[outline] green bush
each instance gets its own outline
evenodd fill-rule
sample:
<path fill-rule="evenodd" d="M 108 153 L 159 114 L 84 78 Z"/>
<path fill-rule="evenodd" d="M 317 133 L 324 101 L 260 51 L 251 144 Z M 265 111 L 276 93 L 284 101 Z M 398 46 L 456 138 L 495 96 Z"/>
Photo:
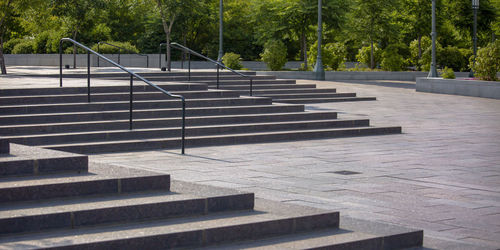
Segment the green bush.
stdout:
<path fill-rule="evenodd" d="M 337 70 L 345 62 L 345 58 L 347 55 L 347 51 L 345 47 L 342 43 L 329 43 L 322 47 L 322 60 L 324 67 L 330 70 Z M 308 60 L 310 64 L 312 69 L 313 65 L 315 65 L 317 56 L 317 42 L 312 46 L 310 48 L 308 54 Z"/>
<path fill-rule="evenodd" d="M 495 42 L 491 43 L 486 47 L 482 48 L 477 51 L 477 56 L 475 64 L 473 64 L 473 57 L 471 57 L 471 61 L 470 63 L 471 67 L 477 76 L 482 80 L 493 81 L 497 81 L 497 74 L 500 70 L 500 40 L 496 40 Z"/>
<path fill-rule="evenodd" d="M 35 52 L 35 42 L 32 40 L 24 40 L 16 45 L 15 45 L 13 49 L 12 50 L 12 54 L 31 54 Z"/>
<path fill-rule="evenodd" d="M 260 55 L 262 59 L 267 65 L 271 70 L 275 71 L 279 70 L 284 66 L 287 61 L 287 49 L 285 45 L 282 41 L 278 40 L 269 40 L 264 46 L 264 51 Z"/>
<path fill-rule="evenodd" d="M 455 71 L 460 71 L 467 68 L 467 66 L 468 60 L 463 56 L 461 52 L 457 47 L 452 46 L 448 46 L 444 48 L 443 48 L 439 51 L 439 55 L 437 59 L 440 66 L 445 66 L 450 68 L 454 70 Z"/>
<path fill-rule="evenodd" d="M 357 55 L 356 56 L 356 60 L 357 58 L 358 62 L 363 63 L 369 67 L 370 67 L 371 61 L 371 46 L 367 46 L 360 48 Z M 381 60 L 382 52 L 375 43 L 374 46 L 374 59 L 375 67 Z"/>
<path fill-rule="evenodd" d="M 98 47 L 98 44 L 94 44 L 91 48 L 93 50 L 102 54 L 118 54 L 120 51 L 120 49 L 113 46 L 111 46 L 107 44 L 100 44 Z M 128 42 L 107 41 L 106 42 L 108 43 L 125 49 L 129 51 L 127 51 L 121 50 L 121 54 L 127 54 L 131 53 L 130 50 L 134 53 L 139 53 L 139 50 L 133 45 Z M 99 51 L 98 49 L 99 46 Z"/>
<path fill-rule="evenodd" d="M 69 44 L 72 46 L 66 48 L 66 49 L 63 50 L 63 53 L 66 54 L 73 54 L 73 45 Z M 79 54 L 87 54 L 87 51 L 77 46 L 77 48 L 76 46 L 77 50 L 76 53 Z"/>
<path fill-rule="evenodd" d="M 403 50 L 404 45 L 396 44 L 392 44 L 394 45 L 390 45 L 383 51 L 382 55 L 382 59 L 381 66 L 383 70 L 392 71 L 398 71 L 405 70 L 406 66 L 406 62 L 402 55 L 400 54 L 400 50 Z"/>
<path fill-rule="evenodd" d="M 428 47 L 427 47 L 422 54 L 422 56 L 420 60 L 419 59 L 419 63 L 421 66 L 422 71 L 429 71 L 432 58 L 432 45 Z M 439 58 L 439 54 L 442 49 L 442 48 L 439 42 L 436 41 L 436 53 L 437 59 Z M 439 62 L 436 63 L 439 64 Z M 438 66 L 436 65 L 435 65 L 436 67 Z"/>
<path fill-rule="evenodd" d="M 442 71 L 442 77 L 445 79 L 455 79 L 455 77 L 454 70 L 451 68 L 445 67 Z"/>
<path fill-rule="evenodd" d="M 12 53 L 13 48 L 18 44 L 24 41 L 24 40 L 20 38 L 15 38 L 17 39 L 11 39 L 7 41 L 3 44 L 3 53 L 8 54 Z"/>
<path fill-rule="evenodd" d="M 34 40 L 34 44 L 35 53 L 42 54 L 48 53 L 47 52 L 47 47 L 48 41 L 50 38 L 50 31 L 44 31 L 36 36 Z"/>
<path fill-rule="evenodd" d="M 239 54 L 234 53 L 230 52 L 231 53 L 224 53 L 226 54 L 222 57 L 222 61 L 225 66 L 232 69 L 237 70 L 238 70 L 242 69 L 241 58 Z"/>
<path fill-rule="evenodd" d="M 409 49 L 410 51 L 410 64 L 414 66 L 419 70 L 421 69 L 420 59 L 418 55 L 418 40 L 416 39 L 410 43 Z M 428 47 L 429 48 L 432 44 L 431 38 L 427 36 L 423 36 L 421 39 L 421 48 L 422 56 Z"/>

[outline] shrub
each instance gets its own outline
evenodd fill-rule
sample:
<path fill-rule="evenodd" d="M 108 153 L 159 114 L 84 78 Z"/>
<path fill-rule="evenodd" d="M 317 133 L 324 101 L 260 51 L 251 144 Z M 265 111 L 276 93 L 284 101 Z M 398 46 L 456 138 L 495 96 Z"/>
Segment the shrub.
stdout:
<path fill-rule="evenodd" d="M 242 69 L 241 59 L 239 54 L 233 53 L 229 52 L 231 53 L 224 53 L 226 54 L 222 57 L 222 61 L 226 67 L 236 70 L 238 70 Z"/>
<path fill-rule="evenodd" d="M 35 52 L 35 44 L 33 40 L 24 40 L 13 47 L 11 54 L 31 54 Z"/>
<path fill-rule="evenodd" d="M 36 53 L 42 54 L 47 53 L 47 47 L 48 41 L 50 37 L 50 31 L 44 31 L 36 36 L 34 40 L 34 49 Z"/>
<path fill-rule="evenodd" d="M 452 46 L 448 46 L 444 48 L 442 48 L 439 52 L 439 56 L 437 59 L 439 63 L 438 62 L 439 65 L 448 67 L 454 70 L 455 71 L 461 71 L 461 70 L 466 68 L 467 66 L 467 59 L 463 56 L 461 52 L 457 47 Z"/>
<path fill-rule="evenodd" d="M 360 62 L 365 64 L 370 67 L 371 61 L 371 48 L 370 46 L 366 46 L 359 49 L 357 56 L 356 54 L 356 59 Z M 374 59 L 375 67 L 381 60 L 381 56 L 382 52 L 375 43 L 374 46 Z"/>
<path fill-rule="evenodd" d="M 442 71 L 442 77 L 445 79 L 455 79 L 455 77 L 454 70 L 451 68 L 445 67 Z"/>
<path fill-rule="evenodd" d="M 421 69 L 420 59 L 418 55 L 418 40 L 416 39 L 411 42 L 409 47 L 410 53 L 410 61 L 411 65 L 413 65 L 417 67 L 417 69 Z M 421 49 L 422 55 L 421 53 L 422 57 L 427 48 L 429 48 L 432 44 L 431 38 L 427 36 L 423 36 L 421 39 Z"/>
<path fill-rule="evenodd" d="M 486 47 L 482 48 L 477 51 L 477 56 L 475 64 L 473 64 L 473 57 L 471 57 L 470 62 L 471 67 L 475 73 L 481 80 L 494 81 L 498 80 L 497 78 L 497 74 L 500 70 L 500 40 L 496 40 L 495 42 L 491 43 Z"/>
<path fill-rule="evenodd" d="M 8 54 L 12 53 L 13 48 L 18 44 L 24 41 L 24 40 L 20 38 L 15 38 L 17 39 L 11 39 L 7 41 L 3 44 L 3 53 Z"/>
<path fill-rule="evenodd" d="M 382 55 L 382 59 L 381 66 L 383 70 L 394 71 L 399 71 L 404 70 L 406 66 L 406 62 L 402 55 L 401 55 L 399 51 L 403 49 L 401 48 L 405 46 L 403 45 L 397 44 L 393 44 L 395 45 L 390 45 L 383 51 Z"/>
<path fill-rule="evenodd" d="M 98 47 L 98 44 L 94 44 L 91 48 L 93 50 L 102 54 L 116 54 L 120 53 L 120 50 L 120 49 L 110 45 L 106 44 L 100 44 Z M 132 52 L 135 53 L 139 53 L 139 50 L 133 45 L 128 42 L 107 41 L 106 42 L 108 43 L 125 49 L 129 51 L 127 51 L 121 50 L 122 55 L 123 54 L 127 54 Z"/>
<path fill-rule="evenodd" d="M 419 63 L 421 66 L 422 71 L 429 71 L 432 58 L 432 45 L 428 47 L 427 47 L 422 54 L 422 56 L 420 60 L 419 59 Z M 440 52 L 442 49 L 441 44 L 436 41 L 436 55 L 438 60 Z M 439 64 L 439 62 L 435 62 L 438 64 Z M 438 66 L 436 65 L 435 65 L 436 67 Z"/>
<path fill-rule="evenodd" d="M 329 43 L 322 47 L 322 60 L 324 67 L 325 67 L 331 70 L 337 70 L 345 62 L 345 58 L 347 53 L 345 46 L 341 43 Z M 315 65 L 317 56 L 317 42 L 312 46 L 310 47 L 308 55 L 308 60 L 311 66 Z"/>
<path fill-rule="evenodd" d="M 287 49 L 285 45 L 282 41 L 278 40 L 269 40 L 264 46 L 264 50 L 262 54 L 260 54 L 262 61 L 263 61 L 267 64 L 270 69 L 274 71 L 279 70 L 284 66 L 287 61 Z"/>

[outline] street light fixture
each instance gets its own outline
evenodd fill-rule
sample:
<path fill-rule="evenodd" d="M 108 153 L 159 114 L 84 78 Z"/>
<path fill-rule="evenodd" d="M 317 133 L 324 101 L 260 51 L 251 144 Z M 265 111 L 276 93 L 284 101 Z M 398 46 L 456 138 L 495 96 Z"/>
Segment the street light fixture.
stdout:
<path fill-rule="evenodd" d="M 438 77 L 437 71 L 436 68 L 436 39 L 437 35 L 436 28 L 436 0 L 432 0 L 432 30 L 431 34 L 432 38 L 432 59 L 429 72 L 428 77 Z"/>
<path fill-rule="evenodd" d="M 473 65 L 475 65 L 476 58 L 477 52 L 477 11 L 479 8 L 479 0 L 472 0 L 472 7 L 474 16 L 473 27 Z M 472 66 L 469 75 L 469 77 L 474 77 L 474 73 L 472 68 Z"/>
<path fill-rule="evenodd" d="M 316 64 L 313 71 L 315 74 L 315 79 L 318 80 L 325 80 L 325 72 L 323 67 L 321 51 L 322 33 L 322 0 L 318 0 L 318 50 L 317 55 Z"/>

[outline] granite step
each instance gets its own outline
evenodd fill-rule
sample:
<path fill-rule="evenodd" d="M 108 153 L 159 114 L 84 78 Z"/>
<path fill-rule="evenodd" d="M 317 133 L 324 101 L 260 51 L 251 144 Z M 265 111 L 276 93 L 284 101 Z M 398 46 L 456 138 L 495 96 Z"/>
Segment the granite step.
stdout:
<path fill-rule="evenodd" d="M 10 152 L 10 144 L 9 140 L 4 138 L 0 138 L 0 155 L 5 154 L 9 154 Z"/>
<path fill-rule="evenodd" d="M 0 106 L 0 115 L 19 114 L 44 113 L 64 113 L 80 111 L 81 112 L 99 111 L 122 110 L 128 110 L 130 105 L 129 101 L 124 101 L 120 102 L 95 102 L 73 103 L 49 104 L 27 105 L 22 105 Z M 264 105 L 271 104 L 272 102 L 271 98 L 259 97 L 240 97 L 238 98 L 211 98 L 189 99 L 186 100 L 186 107 L 208 107 L 227 106 L 234 105 L 238 106 L 253 105 Z M 179 108 L 181 107 L 181 103 L 179 99 L 169 99 L 165 100 L 143 101 L 134 101 L 133 106 L 134 110 L 143 109 Z"/>
<path fill-rule="evenodd" d="M 15 89 L 0 89 L 0 96 L 20 96 L 43 95 L 57 95 L 80 94 L 87 94 L 87 87 L 60 87 L 57 81 L 52 88 L 37 88 Z M 170 83 L 166 84 L 158 84 L 159 87 L 168 91 L 194 91 L 207 90 L 207 84 L 201 83 Z M 130 91 L 129 82 L 124 82 L 123 86 L 91 86 L 91 93 L 105 93 L 128 92 Z M 157 92 L 158 90 L 146 84 L 139 82 L 133 86 L 134 92 Z"/>
<path fill-rule="evenodd" d="M 263 85 L 254 85 L 252 86 L 253 90 L 275 89 L 279 88 L 280 89 L 315 89 L 317 85 L 313 84 L 281 84 L 277 86 L 277 85 L 270 84 L 267 84 Z M 224 85 L 223 89 L 232 90 L 249 91 L 249 86 L 247 85 Z M 213 89 L 213 86 L 209 87 Z"/>
<path fill-rule="evenodd" d="M 422 246 L 423 242 L 423 231 L 391 225 L 356 219 L 340 216 L 340 223 L 339 228 L 320 230 L 258 240 L 249 240 L 241 242 L 222 244 L 200 248 L 206 250 L 218 249 L 222 250 L 235 249 L 251 249 L 255 250 L 274 249 L 320 249 L 345 250 L 345 249 L 370 250 L 405 249 Z"/>
<path fill-rule="evenodd" d="M 272 95 L 293 94 L 300 95 L 328 93 L 336 93 L 336 89 L 332 88 L 305 88 L 287 89 L 275 88 L 273 89 L 253 89 L 253 92 L 252 90 L 254 96 L 263 96 Z M 249 95 L 249 91 L 248 89 L 244 89 L 242 90 L 238 90 L 238 92 L 242 95 Z M 353 95 L 350 92 L 349 95 Z M 341 94 L 345 94 L 343 93 L 338 93 Z"/>
<path fill-rule="evenodd" d="M 340 97 L 330 98 L 326 97 L 328 98 L 301 98 L 285 99 L 281 99 L 279 98 L 273 99 L 273 102 L 281 103 L 300 104 L 311 104 L 315 103 L 336 102 L 345 102 L 366 101 L 372 101 L 376 100 L 376 97 Z"/>
<path fill-rule="evenodd" d="M 273 101 L 280 100 L 292 99 L 305 98 L 313 99 L 326 98 L 337 98 L 352 97 L 356 97 L 356 93 L 339 93 L 333 92 L 335 93 L 328 92 L 306 93 L 290 93 L 284 92 L 286 93 L 274 94 L 263 94 L 258 96 L 268 97 L 273 99 Z"/>
<path fill-rule="evenodd" d="M 150 76 L 146 78 L 148 80 L 154 83 L 159 82 L 207 82 L 211 81 L 216 82 L 217 78 L 216 74 L 212 75 L 202 76 L 193 75 L 189 78 L 187 74 L 186 75 L 168 76 Z M 240 76 L 235 74 L 230 75 L 219 75 L 219 81 L 239 81 L 243 80 L 248 82 L 250 78 Z M 274 76 L 252 76 L 251 75 L 252 79 L 261 80 L 274 80 L 277 78 Z M 130 78 L 126 77 L 110 77 L 107 79 L 118 80 L 126 80 Z"/>
<path fill-rule="evenodd" d="M 143 171 L 131 169 L 126 169 L 110 165 L 103 167 L 102 164 L 94 163 L 90 163 L 88 172 L 77 174 L 54 174 L 45 176 L 25 177 L 12 177 L 2 178 L 0 182 L 0 203 L 24 201 L 33 201 L 56 198 L 63 198 L 79 196 L 110 194 L 119 194 L 135 192 L 159 190 L 169 191 L 170 185 L 170 176 L 165 174 L 161 174 L 150 172 L 146 176 Z"/>
<path fill-rule="evenodd" d="M 12 143 L 10 147 L 11 151 L 9 157 L 0 157 L 0 178 L 15 176 L 36 175 L 73 172 L 76 173 L 85 173 L 88 169 L 88 156 L 81 155 L 33 147 L 29 147 Z"/>
<path fill-rule="evenodd" d="M 16 96 L 0 97 L 0 105 L 46 104 L 61 103 L 83 103 L 88 101 L 88 94 L 68 94 L 66 95 L 44 95 L 22 96 Z M 210 91 L 202 90 L 194 90 L 192 91 L 173 91 L 172 94 L 181 95 L 187 99 L 208 98 L 220 98 L 239 97 L 239 92 L 228 90 L 208 90 Z M 130 100 L 130 94 L 126 92 L 120 93 L 91 93 L 91 102 L 101 102 L 124 101 Z M 133 94 L 133 100 L 137 101 L 144 100 L 158 100 L 173 99 L 166 94 L 156 91 L 158 92 L 137 92 Z"/>
<path fill-rule="evenodd" d="M 254 206 L 254 194 L 234 191 L 226 192 L 185 193 L 176 190 L 172 192 L 164 191 L 149 192 L 115 195 L 106 195 L 94 197 L 52 200 L 43 200 L 34 204 L 30 202 L 20 202 L 13 204 L 0 204 L 0 237 L 10 234 L 52 230 L 57 229 L 72 229 L 107 224 L 128 223 L 149 220 L 149 221 L 192 216 L 202 216 L 213 213 L 227 211 L 252 210 Z"/>
<path fill-rule="evenodd" d="M 87 132 L 81 132 L 81 131 L 69 133 L 50 134 L 28 135 L 13 137 L 8 137 L 10 141 L 17 143 L 34 146 L 40 145 L 63 144 L 83 142 L 117 141 L 124 140 L 154 139 L 160 136 L 164 138 L 173 137 L 179 137 L 182 130 L 178 127 L 174 128 L 159 128 L 145 129 L 123 130 L 107 130 Z M 282 131 L 308 129 L 344 128 L 351 127 L 369 126 L 369 120 L 307 120 L 303 119 L 303 121 L 284 121 L 265 123 L 261 122 L 257 123 L 222 124 L 199 126 L 190 126 L 186 128 L 185 133 L 186 137 L 232 134 L 237 133 L 254 133 L 268 131 Z"/>
<path fill-rule="evenodd" d="M 128 119 L 130 115 L 129 110 L 119 110 L 115 111 L 89 112 L 65 113 L 28 114 L 18 115 L 6 115 L 0 116 L 0 125 L 9 125 L 32 124 L 55 123 L 62 123 L 88 121 L 96 121 L 111 120 Z M 236 114 L 278 113 L 289 112 L 299 112 L 304 111 L 304 105 L 288 104 L 280 105 L 265 105 L 243 106 L 202 107 L 196 108 L 186 108 L 186 116 L 206 116 Z M 168 109 L 136 110 L 132 111 L 134 119 L 156 118 L 177 117 L 181 117 L 182 113 L 182 109 L 178 108 L 172 108 Z"/>
<path fill-rule="evenodd" d="M 69 248 L 116 249 L 133 249 L 142 248 L 149 249 L 186 247 L 191 248 L 237 241 L 248 239 L 257 239 L 281 236 L 307 231 L 337 228 L 339 224 L 339 212 L 319 211 L 311 208 L 307 209 L 303 208 L 299 209 L 288 206 L 256 200 L 254 210 L 247 211 L 211 213 L 203 216 L 187 217 L 113 225 L 76 228 L 72 230 L 15 235 L 5 238 L 0 238 L 0 246 L 8 248 L 18 246 L 30 246 L 36 248 Z"/>
<path fill-rule="evenodd" d="M 280 131 L 271 131 L 256 133 L 226 134 L 222 135 L 187 137 L 185 143 L 186 148 L 207 146 L 226 145 L 272 142 L 302 140 L 362 136 L 396 134 L 401 133 L 401 127 L 356 127 L 354 128 L 344 128 L 322 129 Z M 164 138 L 160 136 L 152 139 L 113 141 L 110 142 L 78 143 L 41 146 L 51 149 L 77 153 L 91 154 L 109 152 L 140 151 L 158 149 L 173 149 L 180 148 L 181 144 L 180 138 Z"/>
<path fill-rule="evenodd" d="M 272 79 L 274 78 L 266 79 L 252 78 L 252 86 L 269 85 L 279 86 L 284 85 L 297 85 L 295 80 L 285 79 Z M 220 79 L 219 82 L 219 87 L 222 88 L 226 86 L 249 86 L 250 84 L 250 79 L 240 78 L 238 79 Z M 206 79 L 199 81 L 193 80 L 190 82 L 203 83 L 208 84 L 208 87 L 211 88 L 215 87 L 217 84 L 216 80 L 212 79 Z"/>
<path fill-rule="evenodd" d="M 165 77 L 170 76 L 187 76 L 189 72 L 172 72 L 163 71 L 159 72 L 144 72 L 138 73 L 141 77 L 149 78 L 157 76 L 161 76 Z M 91 75 L 92 78 L 110 78 L 117 77 L 126 78 L 130 78 L 130 74 L 123 72 L 93 72 Z M 87 78 L 87 74 L 85 73 L 64 72 L 63 68 L 63 78 Z M 196 76 L 215 76 L 217 72 L 213 71 L 191 71 L 191 75 Z M 51 74 L 37 75 L 28 74 L 28 76 L 35 76 L 46 77 L 59 78 L 59 73 L 55 74 Z M 221 70 L 218 75 L 224 76 L 228 75 L 234 77 L 235 73 L 225 70 Z M 238 71 L 247 75 L 251 75 L 255 76 L 257 72 L 253 71 Z"/>
<path fill-rule="evenodd" d="M 222 115 L 206 116 L 198 116 L 186 117 L 186 126 L 195 126 L 225 124 L 236 124 L 256 122 L 277 122 L 284 121 L 311 120 L 316 120 L 337 119 L 337 112 L 321 112 L 315 111 L 313 112 L 298 112 L 276 113 Z M 54 123 L 40 124 L 35 124 L 8 126 L 0 126 L 0 134 L 5 134 L 5 137 L 39 134 L 47 134 L 71 132 L 78 131 L 82 132 L 89 131 L 93 131 L 105 129 L 112 130 L 122 130 L 129 129 L 129 120 L 122 120 L 99 121 L 89 122 Z M 181 127 L 181 117 L 174 117 L 172 118 L 136 119 L 133 120 L 133 129 Z"/>

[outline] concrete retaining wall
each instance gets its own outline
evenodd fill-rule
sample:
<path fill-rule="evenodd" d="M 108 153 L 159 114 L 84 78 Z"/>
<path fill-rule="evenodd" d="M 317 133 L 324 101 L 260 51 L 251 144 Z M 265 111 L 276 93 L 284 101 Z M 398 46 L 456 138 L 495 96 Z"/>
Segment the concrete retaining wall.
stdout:
<path fill-rule="evenodd" d="M 456 95 L 469 96 L 481 97 L 488 98 L 500 99 L 500 82 L 483 81 L 475 80 L 452 79 L 432 78 L 417 78 L 416 85 L 416 90 L 420 92 L 424 92 Z"/>
<path fill-rule="evenodd" d="M 6 66 L 59 66 L 59 54 L 5 54 Z M 147 61 L 146 56 L 142 56 L 131 54 L 120 54 L 120 64 L 126 67 L 147 67 Z M 264 62 L 252 61 L 244 61 L 242 63 L 244 68 L 247 68 L 251 70 L 268 70 L 267 66 Z M 205 61 L 191 61 L 191 69 L 210 69 L 215 68 L 212 63 Z M 159 61 L 158 54 L 148 54 L 149 68 L 159 68 Z M 87 55 L 83 54 L 77 54 L 77 66 L 87 66 Z M 73 65 L 73 55 L 67 54 L 63 54 L 63 64 Z M 185 61 L 183 66 L 181 61 L 172 61 L 172 68 L 187 68 L 189 62 Z M 298 68 L 302 62 L 297 62 L 288 62 L 285 66 L 285 68 Z M 118 63 L 118 54 L 105 54 L 103 55 Z M 97 65 L 97 58 L 95 55 L 91 55 L 91 66 L 96 67 Z M 100 66 L 109 66 L 111 65 L 100 58 L 99 63 Z M 162 66 L 167 66 L 162 55 Z"/>

